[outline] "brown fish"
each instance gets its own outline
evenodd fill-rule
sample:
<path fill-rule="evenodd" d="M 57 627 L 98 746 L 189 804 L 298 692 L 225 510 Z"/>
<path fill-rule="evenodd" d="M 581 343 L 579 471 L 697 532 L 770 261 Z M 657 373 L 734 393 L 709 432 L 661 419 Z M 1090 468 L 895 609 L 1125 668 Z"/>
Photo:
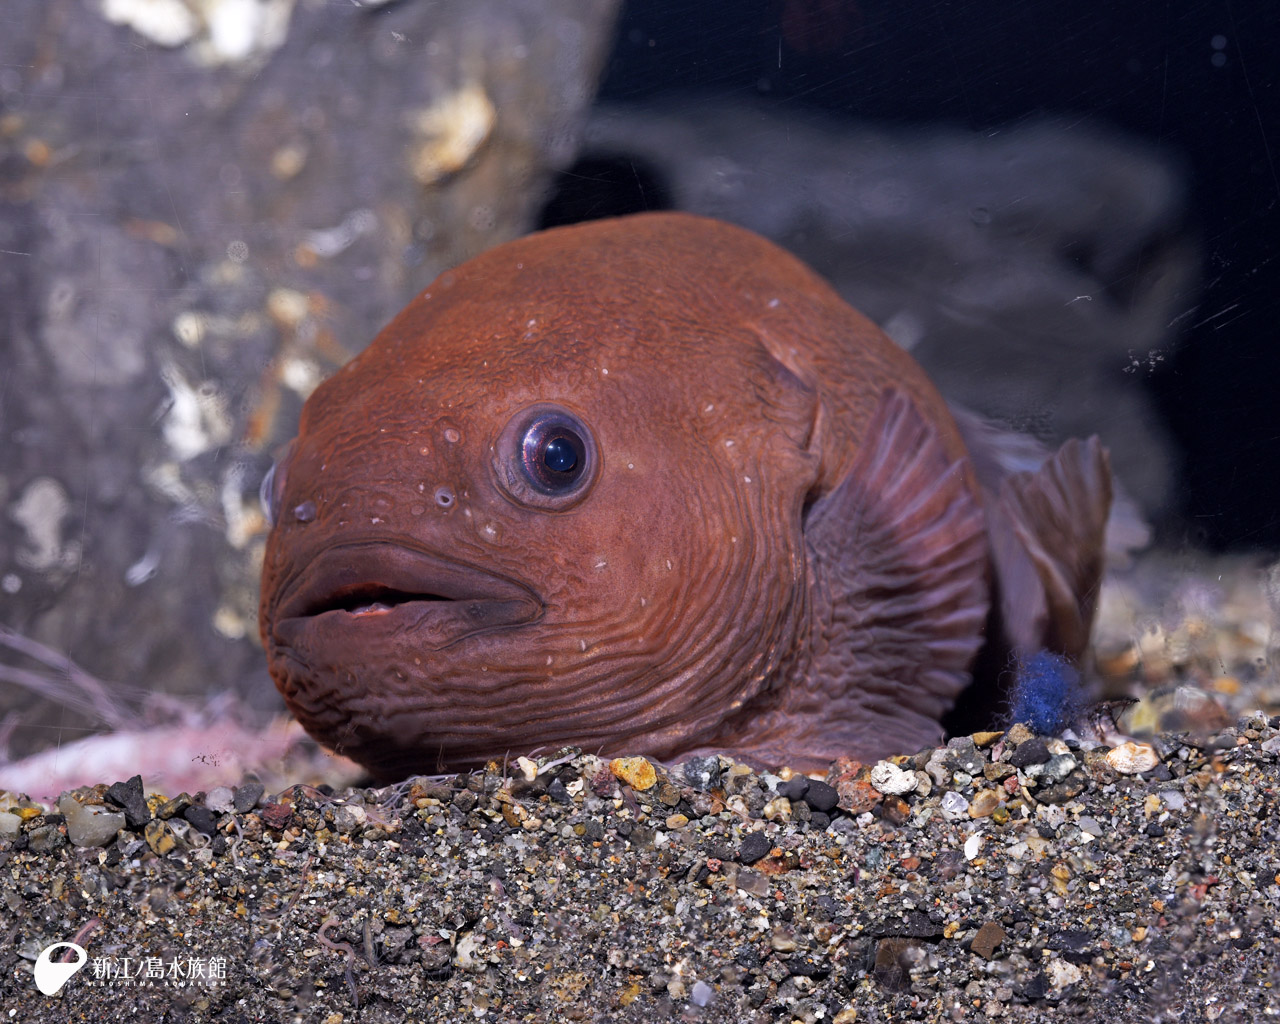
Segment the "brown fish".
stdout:
<path fill-rule="evenodd" d="M 1044 648 L 1079 657 L 1087 643 L 1111 489 L 1106 454 L 1096 440 L 1068 443 L 1035 472 L 1005 472 L 975 421 L 959 425 L 915 361 L 801 263 L 759 236 L 727 224 L 682 214 L 649 214 L 546 231 L 497 248 L 440 277 L 305 403 L 298 439 L 264 487 L 275 515 L 264 562 L 260 624 L 272 676 L 290 708 L 315 737 L 387 778 L 563 746 L 665 758 L 720 749 L 755 762 L 815 767 L 843 754 L 868 759 L 936 742 L 956 701 L 991 713 L 991 670 L 965 695 L 981 648 L 998 668 L 1010 651 Z"/>

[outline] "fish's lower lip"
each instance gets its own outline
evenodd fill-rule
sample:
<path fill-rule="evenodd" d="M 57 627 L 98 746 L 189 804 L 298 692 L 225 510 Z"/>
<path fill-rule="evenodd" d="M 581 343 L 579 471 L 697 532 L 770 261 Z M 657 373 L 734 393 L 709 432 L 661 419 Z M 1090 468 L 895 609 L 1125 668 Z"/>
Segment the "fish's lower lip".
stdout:
<path fill-rule="evenodd" d="M 438 649 L 474 633 L 530 622 L 542 614 L 541 601 L 523 585 L 478 568 L 394 541 L 365 541 L 326 548 L 311 560 L 283 592 L 275 617 L 274 634 L 288 647 L 308 637 L 321 643 L 328 638 L 345 642 L 348 630 L 390 631 L 425 648 Z"/>

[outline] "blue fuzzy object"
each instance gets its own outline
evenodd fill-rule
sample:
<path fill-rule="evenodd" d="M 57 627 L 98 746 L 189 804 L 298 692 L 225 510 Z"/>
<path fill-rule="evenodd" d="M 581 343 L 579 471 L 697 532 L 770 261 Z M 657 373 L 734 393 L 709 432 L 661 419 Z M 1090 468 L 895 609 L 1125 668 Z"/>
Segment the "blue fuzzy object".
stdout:
<path fill-rule="evenodd" d="M 1018 664 L 1015 681 L 1010 694 L 1010 722 L 1025 722 L 1039 735 L 1055 735 L 1070 725 L 1086 703 L 1078 670 L 1066 657 L 1042 650 Z"/>

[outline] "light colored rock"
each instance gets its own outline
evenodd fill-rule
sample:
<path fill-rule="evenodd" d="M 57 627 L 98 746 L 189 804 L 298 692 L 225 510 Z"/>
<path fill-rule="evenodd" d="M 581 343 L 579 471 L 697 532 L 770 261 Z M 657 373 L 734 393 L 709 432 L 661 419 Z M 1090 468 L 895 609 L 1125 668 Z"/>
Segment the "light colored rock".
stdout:
<path fill-rule="evenodd" d="M 917 780 L 914 772 L 904 770 L 888 761 L 880 761 L 870 770 L 870 780 L 872 785 L 883 794 L 890 795 L 901 795 L 912 792 L 916 789 Z"/>
<path fill-rule="evenodd" d="M 68 838 L 74 846 L 85 848 L 103 846 L 110 842 L 127 823 L 124 813 L 111 811 L 103 806 L 81 804 L 67 793 L 58 800 L 58 810 L 65 816 Z"/>
<path fill-rule="evenodd" d="M 1129 775 L 1149 771 L 1161 762 L 1157 753 L 1149 744 L 1126 741 L 1106 754 L 1106 760 L 1113 769 L 1122 774 Z"/>

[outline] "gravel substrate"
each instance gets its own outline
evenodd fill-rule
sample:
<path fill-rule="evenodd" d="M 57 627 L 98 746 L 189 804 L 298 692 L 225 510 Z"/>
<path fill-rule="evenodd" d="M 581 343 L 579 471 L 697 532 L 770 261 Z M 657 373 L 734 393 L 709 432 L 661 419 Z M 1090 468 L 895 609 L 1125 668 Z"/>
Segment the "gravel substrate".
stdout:
<path fill-rule="evenodd" d="M 836 764 L 826 781 L 758 773 L 719 757 L 667 770 L 638 758 L 611 762 L 573 753 L 454 778 L 416 779 L 391 789 L 263 793 L 260 785 L 144 801 L 139 780 L 77 792 L 56 809 L 6 798 L 1 823 L 3 1020 L 106 1020 L 122 1014 L 144 1021 L 735 1021 L 1076 1020 L 1143 1021 L 1255 1020 L 1277 1012 L 1276 957 L 1280 947 L 1276 796 L 1280 720 L 1256 716 L 1206 737 L 1166 737 L 1116 748 L 1032 736 L 1022 725 L 876 765 Z M 93 960 L 55 997 L 37 992 L 30 971 L 42 947 L 77 936 Z M 222 970 L 226 979 L 122 981 L 111 972 L 140 973 L 148 956 L 162 973 Z M 107 828 L 78 805 L 101 805 Z"/>
<path fill-rule="evenodd" d="M 258 1022 L 546 1021 L 877 1022 L 960 1020 L 1153 1022 L 1254 1021 L 1280 1016 L 1280 800 L 1276 608 L 1280 608 L 1280 572 L 1241 560 L 1189 565 L 1185 559 L 1150 558 L 1105 587 L 1094 643 L 1104 694 L 1119 700 L 1092 708 L 1065 737 L 1035 736 L 1021 724 L 875 765 L 839 762 L 824 779 L 759 773 L 720 757 L 667 768 L 636 758 L 610 762 L 572 751 L 463 776 L 415 780 L 387 789 L 293 787 L 273 794 L 252 780 L 195 794 L 150 794 L 139 777 L 78 789 L 53 803 L 0 793 L 0 1022 L 136 1020 Z M 31 973 L 42 948 L 77 940 L 91 958 L 55 997 L 38 992 Z"/>

